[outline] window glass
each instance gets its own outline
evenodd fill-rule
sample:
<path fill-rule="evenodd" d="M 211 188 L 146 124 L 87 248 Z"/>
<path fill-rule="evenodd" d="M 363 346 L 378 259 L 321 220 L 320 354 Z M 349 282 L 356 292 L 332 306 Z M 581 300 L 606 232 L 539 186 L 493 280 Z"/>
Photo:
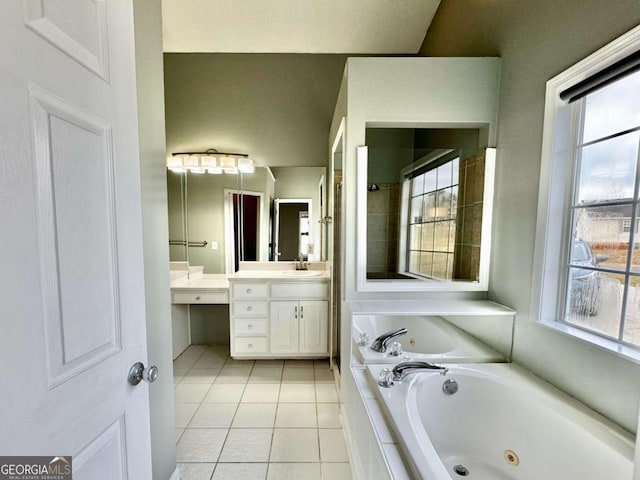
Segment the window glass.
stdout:
<path fill-rule="evenodd" d="M 575 173 L 568 235 L 570 239 L 565 272 L 566 285 L 564 311 L 561 321 L 617 341 L 640 346 L 640 238 L 637 234 L 640 211 L 640 203 L 637 197 L 639 188 L 637 174 L 640 137 L 640 72 L 618 81 L 588 95 L 574 104 L 582 117 L 574 143 Z"/>
<path fill-rule="evenodd" d="M 632 198 L 634 194 L 634 190 L 640 133 L 638 131 L 579 148 L 580 159 L 578 193 L 577 203 L 589 203 Z"/>
<path fill-rule="evenodd" d="M 441 166 L 437 168 L 437 188 L 440 189 L 452 185 L 452 162 L 448 162 Z"/>
<path fill-rule="evenodd" d="M 410 222 L 413 224 L 422 222 L 423 196 L 415 197 L 411 199 L 411 213 Z"/>
<path fill-rule="evenodd" d="M 424 178 L 424 192 L 431 192 L 437 189 L 437 170 L 431 170 L 426 172 L 422 175 Z"/>
<path fill-rule="evenodd" d="M 451 212 L 452 188 L 445 188 L 438 191 L 437 194 L 437 210 L 436 219 L 440 220 L 449 219 L 451 216 Z"/>
<path fill-rule="evenodd" d="M 640 127 L 640 78 L 640 71 L 621 79 L 608 87 L 607 87 L 588 95 L 585 104 L 585 112 L 583 142 L 588 142 L 636 127 Z"/>
<path fill-rule="evenodd" d="M 567 322 L 609 337 L 618 338 L 622 311 L 622 304 L 625 280 L 625 276 L 621 274 L 605 273 L 592 270 L 571 267 L 569 271 L 570 275 L 570 282 L 566 316 Z"/>
<path fill-rule="evenodd" d="M 446 279 L 453 279 L 453 260 L 455 248 L 455 218 L 457 214 L 458 198 L 458 183 L 460 163 L 459 158 L 455 159 L 417 176 L 411 180 L 411 203 L 409 237 L 408 241 L 409 253 L 409 272 L 418 275 L 431 278 Z M 419 188 L 419 193 L 412 189 Z"/>
<path fill-rule="evenodd" d="M 417 196 L 422 195 L 423 192 L 424 194 L 424 175 L 420 175 L 412 179 L 411 192 L 412 190 L 412 196 Z"/>
<path fill-rule="evenodd" d="M 437 215 L 436 205 L 437 201 L 437 192 L 430 192 L 424 196 L 423 221 L 432 221 L 436 219 Z"/>
<path fill-rule="evenodd" d="M 424 251 L 434 251 L 434 243 L 435 223 L 431 222 L 422 225 L 423 229 L 422 230 L 423 232 L 422 241 L 419 248 Z"/>

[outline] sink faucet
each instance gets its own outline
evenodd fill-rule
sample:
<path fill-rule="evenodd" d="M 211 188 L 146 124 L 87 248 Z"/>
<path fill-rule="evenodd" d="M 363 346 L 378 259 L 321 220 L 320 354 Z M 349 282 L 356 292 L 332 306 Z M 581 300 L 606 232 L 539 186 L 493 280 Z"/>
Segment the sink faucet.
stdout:
<path fill-rule="evenodd" d="M 439 371 L 441 375 L 446 375 L 448 368 L 444 366 L 428 362 L 418 361 L 411 361 L 397 364 L 392 370 L 394 381 L 402 381 L 409 375 L 417 372 L 426 371 Z"/>
<path fill-rule="evenodd" d="M 396 330 L 387 332 L 375 339 L 370 348 L 375 351 L 383 353 L 386 352 L 388 346 L 394 338 L 404 335 L 408 332 L 406 328 L 401 328 Z"/>
<path fill-rule="evenodd" d="M 308 265 L 306 261 L 305 263 L 304 257 L 302 253 L 300 253 L 297 261 L 295 265 L 295 269 L 298 270 L 308 270 Z"/>

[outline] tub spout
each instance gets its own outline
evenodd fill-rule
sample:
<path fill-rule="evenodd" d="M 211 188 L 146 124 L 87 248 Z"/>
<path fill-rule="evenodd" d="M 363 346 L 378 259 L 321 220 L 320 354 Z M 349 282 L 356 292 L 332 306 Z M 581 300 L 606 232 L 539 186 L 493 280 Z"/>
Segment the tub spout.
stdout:
<path fill-rule="evenodd" d="M 401 328 L 396 330 L 387 332 L 381 335 L 372 343 L 370 348 L 375 351 L 383 353 L 386 351 L 389 344 L 393 339 L 405 334 L 408 332 L 406 328 Z"/>
<path fill-rule="evenodd" d="M 428 362 L 416 361 L 412 361 L 410 362 L 406 362 L 400 363 L 394 367 L 392 371 L 393 375 L 393 380 L 398 381 L 402 381 L 409 375 L 417 372 L 426 371 L 439 371 L 443 376 L 448 372 L 448 368 L 441 365 Z"/>

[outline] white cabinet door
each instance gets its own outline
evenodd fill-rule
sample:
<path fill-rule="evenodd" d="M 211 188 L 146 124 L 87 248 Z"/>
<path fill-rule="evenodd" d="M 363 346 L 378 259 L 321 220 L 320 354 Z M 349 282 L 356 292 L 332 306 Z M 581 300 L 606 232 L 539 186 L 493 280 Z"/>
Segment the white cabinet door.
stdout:
<path fill-rule="evenodd" d="M 327 353 L 328 349 L 327 343 L 328 321 L 328 301 L 301 301 L 299 312 L 299 353 Z"/>
<path fill-rule="evenodd" d="M 0 2 L 0 264 L 3 270 L 0 279 L 1 330 L 0 339 L 2 433 L 0 437 L 1 455 L 73 456 L 73 479 L 151 479 L 151 464 L 148 386 L 145 381 L 135 387 L 126 382 L 130 366 L 139 361 L 147 363 L 138 132 L 132 1 L 79 1 L 25 0 Z"/>
<path fill-rule="evenodd" d="M 299 319 L 299 306 L 298 302 L 286 301 L 272 301 L 270 304 L 270 353 L 298 353 Z"/>

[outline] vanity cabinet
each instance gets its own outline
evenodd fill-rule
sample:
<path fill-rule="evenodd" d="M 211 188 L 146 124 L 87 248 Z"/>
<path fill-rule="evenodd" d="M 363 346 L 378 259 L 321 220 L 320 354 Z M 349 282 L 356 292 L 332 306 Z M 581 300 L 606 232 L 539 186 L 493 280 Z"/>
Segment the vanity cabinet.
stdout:
<path fill-rule="evenodd" d="M 240 283 L 231 285 L 231 323 L 230 327 L 231 337 L 230 347 L 232 356 L 241 356 L 264 355 L 268 353 L 268 331 L 269 313 L 267 289 L 267 283 Z"/>
<path fill-rule="evenodd" d="M 231 291 L 230 329 L 231 337 L 231 356 L 238 358 L 252 358 L 309 357 L 328 356 L 328 312 L 329 284 L 325 281 L 279 281 L 270 279 L 262 282 L 232 282 Z"/>
<path fill-rule="evenodd" d="M 328 312 L 328 301 L 272 301 L 270 305 L 270 353 L 326 353 L 327 349 Z"/>

